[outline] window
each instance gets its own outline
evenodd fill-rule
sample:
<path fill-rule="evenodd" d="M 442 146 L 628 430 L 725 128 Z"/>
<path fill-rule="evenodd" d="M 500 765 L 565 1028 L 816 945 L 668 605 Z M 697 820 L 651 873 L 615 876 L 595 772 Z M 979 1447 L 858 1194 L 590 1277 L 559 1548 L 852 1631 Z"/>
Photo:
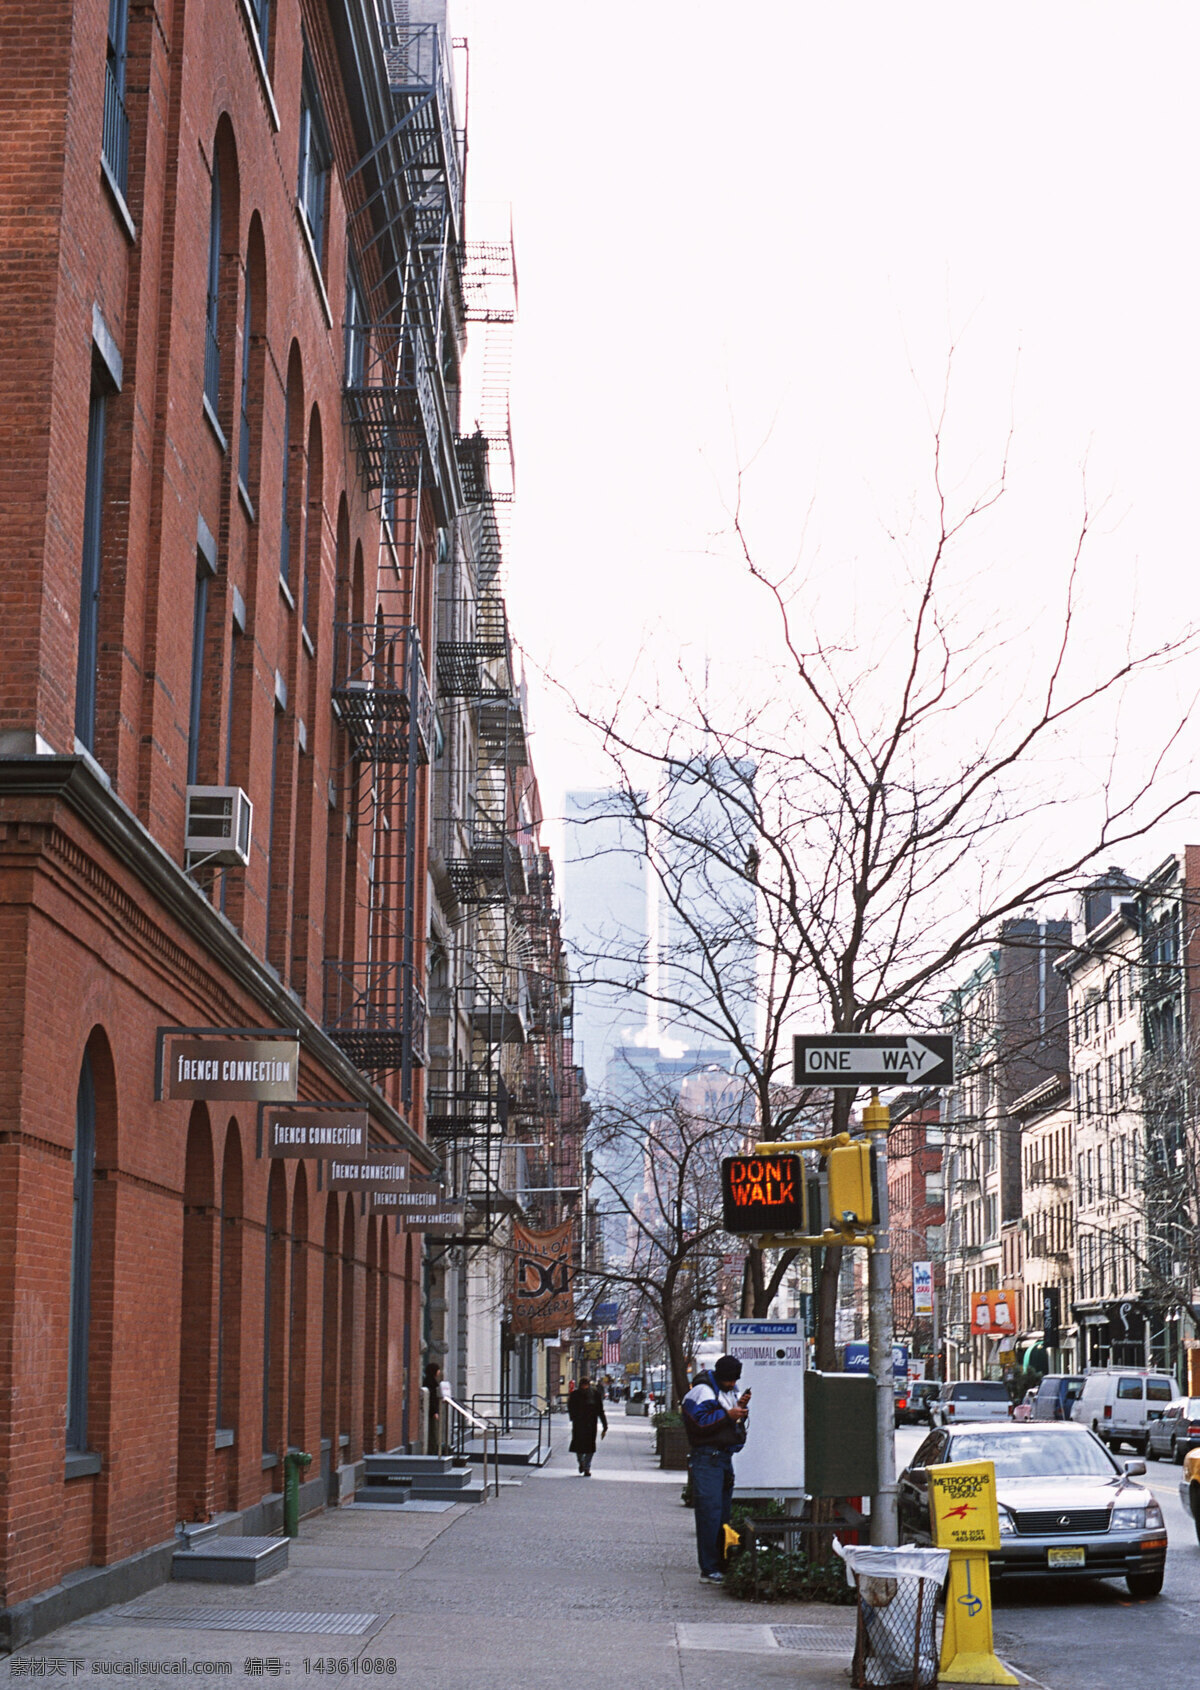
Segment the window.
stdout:
<path fill-rule="evenodd" d="M 290 589 L 290 571 L 291 533 L 289 513 L 290 495 L 290 467 L 291 395 L 289 391 L 285 408 L 282 455 L 280 573 L 281 581 Z"/>
<path fill-rule="evenodd" d="M 242 345 L 242 364 L 239 415 L 239 441 L 238 474 L 243 489 L 249 492 L 251 438 L 249 409 L 252 324 L 252 297 L 248 264 L 245 279 Z"/>
<path fill-rule="evenodd" d="M 345 339 L 345 382 L 347 387 L 358 388 L 364 386 L 366 344 L 366 327 L 364 305 L 361 291 L 353 268 L 347 271 Z"/>
<path fill-rule="evenodd" d="M 76 683 L 75 733 L 78 741 L 91 753 L 95 748 L 101 578 L 103 490 L 107 401 L 108 391 L 98 370 L 94 368 L 89 409 L 86 461 L 80 607 Z"/>
<path fill-rule="evenodd" d="M 268 44 L 269 32 L 270 0 L 247 0 L 248 8 L 265 61 Z"/>
<path fill-rule="evenodd" d="M 1118 1380 L 1116 1396 L 1120 1400 L 1142 1400 L 1143 1392 L 1142 1379 L 1133 1377 L 1123 1377 Z"/>
<path fill-rule="evenodd" d="M 87 1449 L 88 1361 L 90 1326 L 92 1233 L 96 1116 L 95 1086 L 90 1058 L 85 1054 L 78 1082 L 74 1155 L 73 1208 L 68 1355 L 66 1449 L 80 1452 Z"/>
<path fill-rule="evenodd" d="M 187 772 L 187 785 L 196 785 L 199 781 L 200 751 L 205 646 L 207 635 L 207 621 L 209 582 L 212 572 L 211 565 L 201 552 L 197 555 L 195 584 Z"/>
<path fill-rule="evenodd" d="M 331 155 L 312 66 L 306 55 L 304 67 L 301 97 L 298 178 L 297 195 L 319 264 L 323 259 L 323 244 L 326 198 Z"/>
<path fill-rule="evenodd" d="M 218 332 L 220 249 L 221 243 L 221 193 L 219 167 L 214 157 L 212 180 L 206 316 L 206 334 L 204 380 L 204 393 L 215 418 L 218 413 L 220 371 L 220 354 Z"/>
<path fill-rule="evenodd" d="M 128 15 L 128 0 L 110 0 L 107 38 L 106 71 L 102 139 L 102 158 L 109 174 L 123 197 L 126 193 L 128 184 L 129 122 L 125 104 Z"/>

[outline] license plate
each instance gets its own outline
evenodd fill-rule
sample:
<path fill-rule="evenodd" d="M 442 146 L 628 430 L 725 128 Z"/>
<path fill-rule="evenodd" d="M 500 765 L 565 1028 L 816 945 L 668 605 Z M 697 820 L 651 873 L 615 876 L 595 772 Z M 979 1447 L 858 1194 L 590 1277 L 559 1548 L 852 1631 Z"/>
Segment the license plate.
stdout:
<path fill-rule="evenodd" d="M 1053 1567 L 1079 1567 L 1085 1565 L 1086 1555 L 1086 1550 L 1084 1546 L 1072 1546 L 1068 1547 L 1053 1547 L 1048 1549 L 1048 1566 Z"/>

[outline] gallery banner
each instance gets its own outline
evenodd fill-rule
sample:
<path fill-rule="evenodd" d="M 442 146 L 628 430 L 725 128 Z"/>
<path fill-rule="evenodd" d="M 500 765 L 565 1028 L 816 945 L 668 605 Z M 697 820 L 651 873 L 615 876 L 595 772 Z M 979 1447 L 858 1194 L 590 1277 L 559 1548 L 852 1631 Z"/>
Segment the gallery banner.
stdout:
<path fill-rule="evenodd" d="M 539 1335 L 554 1334 L 574 1324 L 572 1247 L 573 1223 L 569 1221 L 547 1232 L 533 1232 L 516 1222 L 513 1229 L 514 1273 L 511 1327 L 513 1332 Z"/>

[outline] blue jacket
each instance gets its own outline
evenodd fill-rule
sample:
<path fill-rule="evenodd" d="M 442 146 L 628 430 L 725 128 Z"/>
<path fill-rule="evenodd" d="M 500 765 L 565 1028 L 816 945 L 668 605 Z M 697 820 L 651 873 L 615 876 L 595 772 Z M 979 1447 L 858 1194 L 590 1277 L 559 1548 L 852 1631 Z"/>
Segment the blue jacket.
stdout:
<path fill-rule="evenodd" d="M 728 1401 L 722 1401 L 722 1392 L 712 1371 L 701 1373 L 682 1403 L 683 1423 L 690 1447 L 738 1450 L 743 1447 L 746 1437 L 746 1422 L 731 1419 L 727 1412 Z M 737 1402 L 736 1390 L 724 1393 L 726 1398 Z"/>

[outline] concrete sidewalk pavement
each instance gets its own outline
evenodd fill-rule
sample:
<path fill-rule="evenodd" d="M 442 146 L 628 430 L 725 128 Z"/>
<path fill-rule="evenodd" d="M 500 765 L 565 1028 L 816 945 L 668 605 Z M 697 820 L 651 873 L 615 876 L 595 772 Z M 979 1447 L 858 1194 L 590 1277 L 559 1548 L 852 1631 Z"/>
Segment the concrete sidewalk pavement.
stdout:
<path fill-rule="evenodd" d="M 305 1520 L 287 1571 L 253 1588 L 171 1583 L 132 1603 L 69 1625 L 0 1662 L 0 1679 L 119 1677 L 123 1683 L 161 1684 L 163 1676 L 203 1676 L 234 1684 L 327 1678 L 427 1685 L 432 1690 L 608 1690 L 615 1680 L 645 1690 L 716 1690 L 735 1681 L 739 1690 L 846 1686 L 853 1643 L 853 1608 L 740 1603 L 698 1577 L 691 1512 L 680 1505 L 684 1475 L 659 1471 L 647 1421 L 614 1415 L 589 1480 L 576 1474 L 566 1421 L 554 1418 L 555 1454 L 544 1470 L 510 1469 L 521 1480 L 484 1504 L 421 1514 L 356 1506 Z"/>

